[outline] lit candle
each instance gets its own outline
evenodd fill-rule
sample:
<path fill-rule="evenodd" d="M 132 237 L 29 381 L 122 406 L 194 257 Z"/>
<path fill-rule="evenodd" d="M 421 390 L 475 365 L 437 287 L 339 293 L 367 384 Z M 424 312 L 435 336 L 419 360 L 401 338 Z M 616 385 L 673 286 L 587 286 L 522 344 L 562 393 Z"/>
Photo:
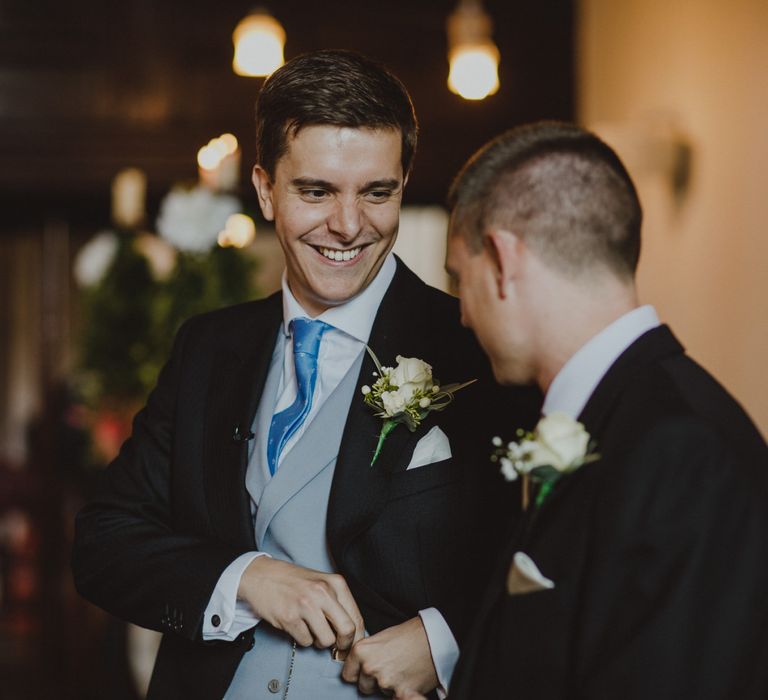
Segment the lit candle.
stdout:
<path fill-rule="evenodd" d="M 128 168 L 120 171 L 114 178 L 112 184 L 112 219 L 115 225 L 121 228 L 133 229 L 139 226 L 145 218 L 146 175 L 142 170 L 135 168 Z"/>

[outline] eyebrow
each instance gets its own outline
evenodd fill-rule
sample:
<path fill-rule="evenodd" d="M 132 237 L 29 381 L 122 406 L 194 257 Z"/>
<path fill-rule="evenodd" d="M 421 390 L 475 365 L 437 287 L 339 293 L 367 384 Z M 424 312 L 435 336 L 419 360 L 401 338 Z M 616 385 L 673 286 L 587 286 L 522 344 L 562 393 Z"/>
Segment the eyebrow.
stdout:
<path fill-rule="evenodd" d="M 367 191 L 379 189 L 385 189 L 394 190 L 398 188 L 401 183 L 398 179 L 391 178 L 387 179 L 377 180 L 369 182 L 362 188 L 362 191 Z"/>
<path fill-rule="evenodd" d="M 321 179 L 305 177 L 297 177 L 292 180 L 291 184 L 296 187 L 314 187 L 332 192 L 338 192 L 339 188 L 331 182 Z M 377 180 L 367 182 L 359 191 L 365 192 L 380 189 L 396 190 L 401 184 L 400 180 L 393 178 Z"/>
<path fill-rule="evenodd" d="M 297 177 L 292 180 L 291 184 L 298 187 L 315 187 L 321 189 L 325 189 L 333 192 L 337 192 L 338 188 L 330 182 L 320 179 L 305 177 Z"/>

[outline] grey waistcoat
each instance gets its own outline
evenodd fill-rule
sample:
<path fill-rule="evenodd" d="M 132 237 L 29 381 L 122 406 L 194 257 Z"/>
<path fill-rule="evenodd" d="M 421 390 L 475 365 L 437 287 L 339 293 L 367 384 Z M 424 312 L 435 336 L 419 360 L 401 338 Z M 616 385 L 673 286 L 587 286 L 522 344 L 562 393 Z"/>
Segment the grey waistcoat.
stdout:
<path fill-rule="evenodd" d="M 326 400 L 302 436 L 284 457 L 274 477 L 269 476 L 266 457 L 266 443 L 280 378 L 282 353 L 276 351 L 254 423 L 255 443 L 249 461 L 246 484 L 253 503 L 258 505 L 255 511 L 255 532 L 257 548 L 279 559 L 309 568 L 329 572 L 336 571 L 326 540 L 326 515 L 331 484 L 343 430 L 351 401 L 363 397 L 355 390 L 364 352 L 355 362 L 338 386 Z M 226 700 L 283 699 L 291 665 L 292 640 L 284 633 L 275 629 L 265 622 L 260 622 L 255 629 L 255 645 L 244 656 L 225 696 Z M 287 700 L 348 700 L 372 697 L 359 694 L 356 687 L 341 680 L 341 663 L 332 660 L 329 650 L 296 647 Z"/>

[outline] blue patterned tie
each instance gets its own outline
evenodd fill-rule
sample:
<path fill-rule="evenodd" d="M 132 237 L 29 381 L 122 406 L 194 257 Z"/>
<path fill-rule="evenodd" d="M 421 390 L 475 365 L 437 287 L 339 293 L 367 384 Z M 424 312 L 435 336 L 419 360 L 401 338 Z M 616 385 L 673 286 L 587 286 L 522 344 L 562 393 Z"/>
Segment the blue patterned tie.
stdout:
<path fill-rule="evenodd" d="M 275 474 L 280 455 L 286 443 L 302 424 L 310 411 L 317 375 L 317 360 L 322 334 L 332 326 L 320 321 L 312 321 L 306 318 L 296 318 L 289 323 L 293 338 L 294 363 L 297 382 L 297 396 L 292 405 L 273 416 L 270 428 L 267 450 L 268 464 L 271 476 Z"/>

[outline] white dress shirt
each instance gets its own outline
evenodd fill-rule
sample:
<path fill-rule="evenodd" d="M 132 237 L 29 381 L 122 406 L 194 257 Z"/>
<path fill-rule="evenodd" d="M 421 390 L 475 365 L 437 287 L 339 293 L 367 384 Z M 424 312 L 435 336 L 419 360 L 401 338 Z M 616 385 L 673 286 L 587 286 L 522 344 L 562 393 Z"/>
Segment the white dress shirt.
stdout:
<path fill-rule="evenodd" d="M 554 412 L 563 412 L 574 418 L 578 417 L 592 394 L 609 369 L 622 353 L 643 334 L 661 324 L 653 306 L 647 305 L 635 309 L 625 314 L 605 328 L 586 343 L 568 360 L 555 377 L 546 394 L 542 410 L 543 415 L 548 415 Z"/>
<path fill-rule="evenodd" d="M 367 344 L 379 306 L 395 274 L 396 266 L 394 256 L 390 253 L 375 278 L 359 295 L 342 305 L 330 308 L 315 318 L 333 326 L 323 333 L 318 355 L 318 376 L 308 417 L 286 443 L 279 457 L 277 468 L 302 435 L 325 401 L 334 391 Z M 242 574 L 254 558 L 269 554 L 253 551 L 241 555 L 224 570 L 210 599 L 204 615 L 203 638 L 233 641 L 239 634 L 260 622 L 246 602 L 237 599 L 237 591 Z M 282 371 L 273 414 L 291 406 L 297 394 L 297 386 L 290 323 L 294 318 L 310 317 L 290 291 L 285 273 L 282 280 L 283 302 L 283 321 L 281 329 L 285 337 Z M 433 607 L 419 612 L 427 635 L 431 653 L 441 684 L 446 689 L 458 657 L 458 646 L 452 633 L 441 613 Z"/>

